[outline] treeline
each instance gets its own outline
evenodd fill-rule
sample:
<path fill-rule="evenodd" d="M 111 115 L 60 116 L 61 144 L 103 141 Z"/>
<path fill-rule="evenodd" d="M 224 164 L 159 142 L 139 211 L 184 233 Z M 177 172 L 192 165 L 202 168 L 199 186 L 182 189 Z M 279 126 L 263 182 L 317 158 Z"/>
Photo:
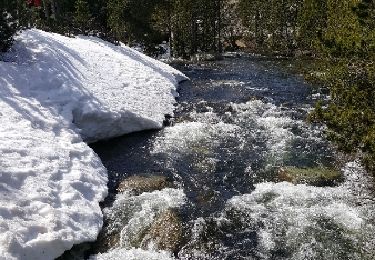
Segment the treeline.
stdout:
<path fill-rule="evenodd" d="M 108 13 L 109 15 L 108 24 L 117 39 L 127 42 L 140 42 L 147 47 L 152 48 L 158 43 L 164 40 L 170 42 L 173 55 L 177 57 L 189 57 L 198 51 L 220 51 L 221 11 L 223 1 L 219 0 L 157 0 L 153 1 L 143 0 L 110 0 L 108 3 Z"/>
<path fill-rule="evenodd" d="M 314 78 L 329 88 L 331 96 L 331 102 L 322 101 L 318 103 L 315 110 L 310 116 L 313 121 L 324 123 L 328 126 L 328 138 L 335 142 L 339 148 L 348 153 L 358 154 L 369 169 L 375 172 L 375 68 L 374 64 L 375 52 L 375 0 L 304 0 L 297 19 L 297 29 L 295 36 L 297 47 L 303 49 L 310 49 L 320 59 L 315 59 L 315 71 L 320 72 L 312 74 L 319 76 Z"/>
<path fill-rule="evenodd" d="M 239 9 L 246 37 L 254 49 L 260 51 L 264 50 L 289 52 L 294 55 L 296 51 L 310 52 L 313 55 L 324 57 L 330 56 L 331 57 L 365 57 L 374 52 L 375 33 L 373 27 L 375 22 L 374 17 L 375 10 L 373 0 L 261 0 L 240 0 L 240 7 Z"/>
<path fill-rule="evenodd" d="M 271 52 L 282 52 L 286 55 L 289 51 L 290 54 L 300 46 L 302 42 L 299 42 L 300 38 L 298 37 L 301 31 L 302 23 L 303 22 L 301 18 L 303 10 L 308 1 L 298 0 L 270 0 L 266 1 L 258 0 L 240 0 L 239 5 L 239 13 L 243 26 L 244 38 L 247 42 L 248 47 L 253 51 L 266 53 Z M 313 30 L 316 28 L 310 28 Z"/>
<path fill-rule="evenodd" d="M 234 40 L 241 39 L 246 41 L 247 48 L 259 52 L 263 50 L 290 52 L 301 51 L 311 51 L 313 55 L 330 56 L 366 56 L 374 51 L 374 0 L 151 0 L 6 0 L 0 0 L 0 7 L 3 20 L 14 18 L 20 27 L 26 27 L 35 25 L 40 28 L 63 33 L 80 33 L 99 32 L 120 41 L 154 46 L 164 40 L 171 41 L 174 47 L 175 56 L 189 56 L 199 51 L 206 52 L 217 52 L 229 47 L 235 48 Z"/>
<path fill-rule="evenodd" d="M 1 0 L 0 7 L 2 15 L 0 23 L 4 25 L 0 27 L 1 32 L 6 30 L 13 31 L 17 28 L 35 26 L 42 29 L 67 34 L 95 34 L 112 41 L 120 41 L 130 44 L 142 44 L 149 54 L 153 54 L 156 45 L 164 41 L 171 43 L 174 56 L 186 58 L 199 51 L 210 51 L 217 52 L 221 51 L 222 12 L 225 1 L 221 0 L 93 0 L 43 0 L 39 1 L 25 0 Z M 6 49 L 9 45 L 4 38 L 5 34 L 1 34 L 2 50 Z"/>
<path fill-rule="evenodd" d="M 34 26 L 46 30 L 63 33 L 84 34 L 94 33 L 113 41 L 122 41 L 131 45 L 136 43 L 144 45 L 151 52 L 157 44 L 166 41 L 171 43 L 174 57 L 189 57 L 197 52 L 219 52 L 225 49 L 235 49 L 238 45 L 235 40 L 242 40 L 242 46 L 254 52 L 277 53 L 293 55 L 307 53 L 316 56 L 333 56 L 338 57 L 347 56 L 365 57 L 374 52 L 374 0 L 151 0 L 4 0 L 0 0 L 1 19 L 0 23 L 1 37 L 18 28 Z"/>
<path fill-rule="evenodd" d="M 318 69 L 323 77 L 319 78 L 330 90 L 332 100 L 326 104 L 322 102 L 317 105 L 315 112 L 311 115 L 312 119 L 326 124 L 328 128 L 328 137 L 336 143 L 344 152 L 359 154 L 368 168 L 375 172 L 375 69 L 374 65 L 375 51 L 375 0 L 306 0 L 301 18 L 300 37 L 304 47 L 312 48 L 319 56 L 320 60 Z"/>

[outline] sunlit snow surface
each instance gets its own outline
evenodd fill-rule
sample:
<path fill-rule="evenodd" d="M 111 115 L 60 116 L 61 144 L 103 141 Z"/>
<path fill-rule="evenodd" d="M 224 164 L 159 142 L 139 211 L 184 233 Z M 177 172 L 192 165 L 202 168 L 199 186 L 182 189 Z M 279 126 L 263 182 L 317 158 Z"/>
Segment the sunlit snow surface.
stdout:
<path fill-rule="evenodd" d="M 102 225 L 102 215 L 98 202 L 105 198 L 107 191 L 107 173 L 98 157 L 83 141 L 92 141 L 112 137 L 139 130 L 161 128 L 165 114 L 172 114 L 176 95 L 175 88 L 179 80 L 184 78 L 183 74 L 160 62 L 151 59 L 127 47 L 119 47 L 95 38 L 83 37 L 69 38 L 36 30 L 26 30 L 18 36 L 12 50 L 2 57 L 8 62 L 0 62 L 0 235 L 0 259 L 54 259 L 74 244 L 95 239 Z"/>

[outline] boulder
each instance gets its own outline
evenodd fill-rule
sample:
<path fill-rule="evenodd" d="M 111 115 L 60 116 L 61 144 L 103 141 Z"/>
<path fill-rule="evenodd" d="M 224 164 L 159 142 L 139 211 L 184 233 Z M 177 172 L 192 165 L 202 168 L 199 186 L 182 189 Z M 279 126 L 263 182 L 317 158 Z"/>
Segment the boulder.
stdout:
<path fill-rule="evenodd" d="M 120 183 L 117 189 L 118 192 L 123 192 L 127 190 L 131 190 L 138 194 L 145 192 L 151 192 L 157 190 L 161 190 L 165 188 L 169 188 L 173 187 L 173 185 L 170 181 L 169 182 L 165 176 L 157 176 L 145 177 L 137 176 L 133 176 L 126 179 L 121 182 Z"/>
<path fill-rule="evenodd" d="M 278 170 L 278 179 L 281 181 L 285 181 L 290 182 L 296 184 L 308 184 L 308 185 L 321 187 L 326 186 L 334 186 L 342 180 L 342 176 L 341 172 L 333 169 L 323 167 L 307 168 L 287 167 L 283 167 Z"/>
<path fill-rule="evenodd" d="M 142 176 L 133 176 L 128 178 L 127 178 L 120 183 L 117 189 L 119 193 L 126 191 L 131 191 L 130 196 L 137 196 L 145 192 L 152 192 L 157 190 L 161 190 L 165 188 L 171 187 L 174 185 L 168 181 L 166 177 L 162 176 L 140 177 Z M 121 236 L 120 231 L 115 231 L 111 230 L 111 226 L 107 226 L 105 225 L 101 233 L 100 233 L 96 243 L 95 242 L 96 253 L 101 252 L 105 252 L 112 248 L 121 247 Z M 133 241 L 134 245 L 140 245 L 148 233 L 149 228 L 147 227 L 135 237 Z"/>
<path fill-rule="evenodd" d="M 183 239 L 182 223 L 180 218 L 176 211 L 171 209 L 168 209 L 160 214 L 154 221 L 151 225 L 150 229 L 143 242 L 144 246 L 152 244 L 153 247 L 158 250 L 163 250 L 173 252 L 177 252 L 181 243 L 182 237 Z"/>

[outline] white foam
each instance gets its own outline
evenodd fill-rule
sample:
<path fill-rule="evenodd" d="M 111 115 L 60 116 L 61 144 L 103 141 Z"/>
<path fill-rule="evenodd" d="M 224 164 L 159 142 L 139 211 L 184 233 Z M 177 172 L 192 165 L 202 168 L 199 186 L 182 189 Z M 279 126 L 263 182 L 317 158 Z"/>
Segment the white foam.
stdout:
<path fill-rule="evenodd" d="M 269 152 L 270 156 L 281 158 L 286 149 L 288 144 L 294 137 L 294 135 L 291 131 L 292 126 L 297 125 L 302 125 L 301 121 L 291 119 L 290 117 L 284 116 L 280 108 L 270 103 L 265 103 L 259 100 L 253 100 L 245 103 L 237 104 L 230 104 L 236 114 L 234 118 L 236 124 L 245 126 L 252 131 L 257 130 L 251 135 L 255 138 L 259 138 L 266 141 L 266 145 Z"/>
<path fill-rule="evenodd" d="M 152 151 L 154 153 L 170 153 L 175 152 L 183 154 L 194 153 L 195 151 L 194 147 L 215 147 L 217 146 L 228 137 L 236 137 L 239 127 L 234 125 L 221 122 L 215 124 L 199 122 L 185 122 L 177 124 L 172 128 L 165 128 L 163 137 L 159 137 L 154 141 Z"/>
<path fill-rule="evenodd" d="M 172 257 L 170 252 L 160 251 L 158 252 L 149 250 L 135 249 L 125 249 L 121 248 L 123 249 L 115 249 L 111 250 L 108 252 L 100 254 L 93 256 L 90 257 L 90 260 L 173 260 L 176 259 Z"/>
<path fill-rule="evenodd" d="M 104 213 L 109 223 L 108 233 L 121 233 L 120 247 L 130 249 L 137 246 L 138 248 L 142 242 L 142 236 L 149 228 L 157 215 L 168 209 L 181 207 L 186 202 L 186 198 L 183 190 L 166 188 L 160 191 L 149 192 L 143 193 L 139 196 L 135 196 L 130 192 L 125 192 L 117 195 L 112 207 L 104 209 Z"/>
<path fill-rule="evenodd" d="M 349 164 L 344 170 L 348 180 L 340 187 L 314 187 L 303 185 L 295 185 L 286 182 L 278 183 L 256 183 L 254 192 L 233 198 L 227 202 L 227 209 L 241 212 L 242 220 L 249 228 L 257 231 L 259 244 L 257 249 L 259 257 L 266 259 L 270 258 L 273 252 L 277 250 L 284 250 L 290 254 L 290 259 L 314 259 L 318 258 L 325 259 L 363 259 L 367 257 L 375 256 L 375 240 L 373 236 L 375 229 L 373 225 L 374 200 L 364 205 L 358 203 L 363 201 L 364 197 L 359 195 L 357 188 L 353 188 L 350 170 L 354 173 L 353 164 Z M 364 171 L 356 164 L 356 173 Z"/>

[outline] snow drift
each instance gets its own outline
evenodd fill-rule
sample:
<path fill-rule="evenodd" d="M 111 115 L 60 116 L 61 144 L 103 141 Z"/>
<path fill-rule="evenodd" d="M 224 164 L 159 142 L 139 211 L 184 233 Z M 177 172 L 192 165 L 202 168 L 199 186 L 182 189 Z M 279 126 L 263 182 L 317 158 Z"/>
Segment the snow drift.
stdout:
<path fill-rule="evenodd" d="M 165 114 L 172 114 L 176 86 L 180 80 L 184 79 L 184 75 L 165 64 L 154 60 L 127 47 L 113 45 L 95 38 L 84 37 L 70 38 L 37 30 L 27 30 L 19 36 L 12 50 L 2 58 L 8 62 L 0 62 L 0 242 L 0 259 L 52 259 L 60 255 L 74 244 L 95 239 L 102 225 L 102 215 L 99 203 L 107 194 L 107 173 L 99 158 L 85 143 L 141 130 L 161 128 Z"/>

